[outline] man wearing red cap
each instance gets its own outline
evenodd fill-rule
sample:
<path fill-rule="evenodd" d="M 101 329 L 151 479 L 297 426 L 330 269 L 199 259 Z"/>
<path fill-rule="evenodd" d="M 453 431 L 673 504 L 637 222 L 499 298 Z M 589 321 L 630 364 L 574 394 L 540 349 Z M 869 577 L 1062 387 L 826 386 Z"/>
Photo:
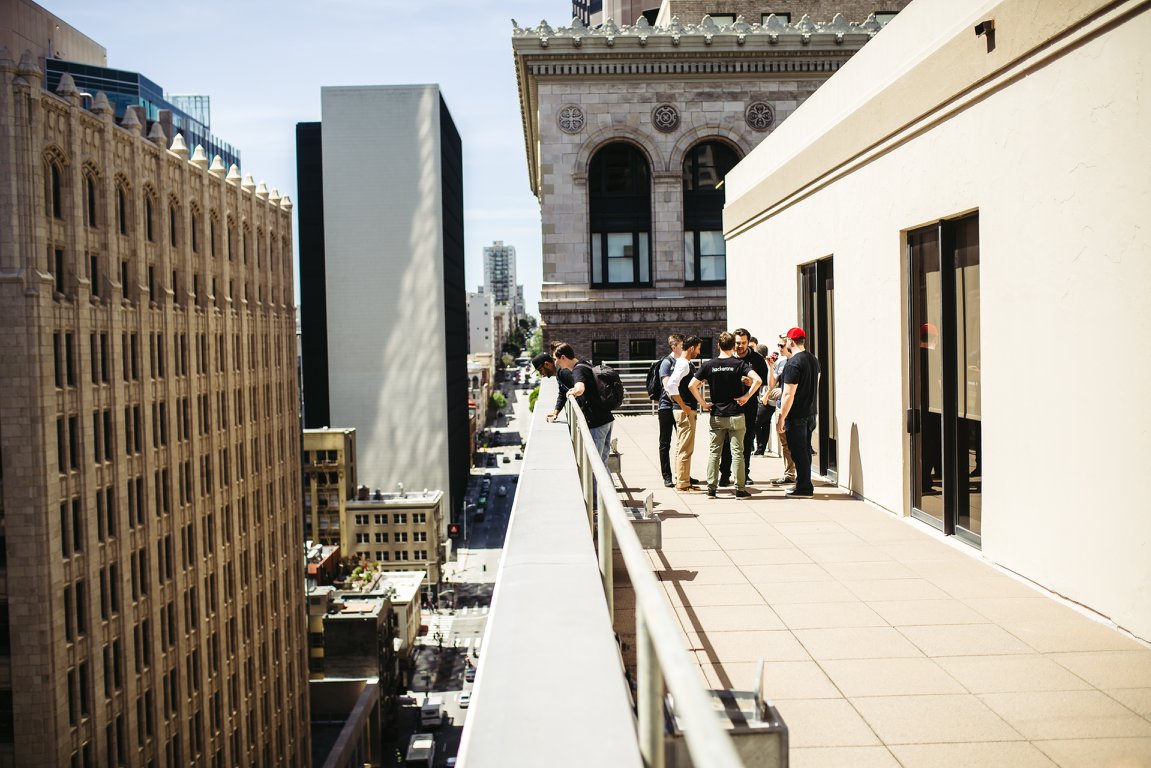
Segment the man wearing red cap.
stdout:
<path fill-rule="evenodd" d="M 793 327 L 787 332 L 785 342 L 791 356 L 783 372 L 778 430 L 785 435 L 796 468 L 796 485 L 786 496 L 796 498 L 812 498 L 814 490 L 811 478 L 811 459 L 810 440 L 816 424 L 817 404 L 817 387 L 821 368 L 816 357 L 805 350 L 805 333 L 801 328 Z"/>

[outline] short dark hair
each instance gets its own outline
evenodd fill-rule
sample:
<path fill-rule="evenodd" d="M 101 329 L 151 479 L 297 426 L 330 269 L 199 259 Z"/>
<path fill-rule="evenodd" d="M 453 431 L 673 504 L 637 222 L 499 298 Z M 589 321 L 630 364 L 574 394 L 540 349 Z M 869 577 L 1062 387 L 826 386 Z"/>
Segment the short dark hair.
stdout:
<path fill-rule="evenodd" d="M 554 356 L 555 351 L 558 347 L 562 346 L 566 343 L 558 340 L 554 340 L 549 343 L 549 349 Z"/>
<path fill-rule="evenodd" d="M 684 335 L 677 333 L 673 333 L 668 336 L 668 345 L 673 346 L 677 343 L 681 344 L 684 340 Z"/>
<path fill-rule="evenodd" d="M 557 360 L 560 358 L 577 359 L 574 350 L 569 343 L 560 343 L 553 351 L 553 357 Z"/>
<path fill-rule="evenodd" d="M 726 331 L 723 331 L 718 338 L 718 345 L 721 351 L 729 351 L 733 349 L 735 345 L 735 341 L 734 334 Z"/>
<path fill-rule="evenodd" d="M 738 328 L 731 332 L 733 336 L 742 336 L 750 340 L 751 336 L 748 330 L 744 328 Z"/>
<path fill-rule="evenodd" d="M 689 349 L 693 347 L 701 345 L 702 341 L 700 337 L 694 336 L 689 337 L 685 338 L 682 345 L 683 349 Z"/>

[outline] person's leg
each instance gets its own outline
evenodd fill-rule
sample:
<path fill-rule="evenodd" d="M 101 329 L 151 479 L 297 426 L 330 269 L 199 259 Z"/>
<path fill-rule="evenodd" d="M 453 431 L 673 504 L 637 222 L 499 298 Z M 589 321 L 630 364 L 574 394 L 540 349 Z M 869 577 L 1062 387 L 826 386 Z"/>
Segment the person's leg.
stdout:
<path fill-rule="evenodd" d="M 780 444 L 780 448 L 784 461 L 784 470 L 783 479 L 787 482 L 794 482 L 796 475 L 796 469 L 787 438 L 787 432 L 777 432 Z"/>
<path fill-rule="evenodd" d="M 690 468 L 691 446 L 694 440 L 694 413 L 689 414 L 681 410 L 674 410 L 674 415 L 676 422 L 677 434 L 675 456 L 675 482 L 678 490 L 688 490 L 690 486 Z"/>
<path fill-rule="evenodd" d="M 811 477 L 811 464 L 810 441 L 808 426 L 808 418 L 788 419 L 787 426 L 788 445 L 795 468 L 796 476 L 794 493 L 812 494 L 814 489 Z"/>
<path fill-rule="evenodd" d="M 753 405 L 749 405 L 744 411 L 744 435 L 742 440 L 744 464 L 744 470 L 742 474 L 745 484 L 750 481 L 750 458 L 754 450 L 755 440 L 755 430 L 754 428 L 757 411 L 757 406 Z"/>
<path fill-rule="evenodd" d="M 671 438 L 675 422 L 675 412 L 671 409 L 659 409 L 658 414 L 660 431 L 658 445 L 659 457 L 662 475 L 665 483 L 672 481 L 672 473 L 670 457 Z"/>
<path fill-rule="evenodd" d="M 608 422 L 607 424 L 593 428 L 590 430 L 593 441 L 599 452 L 602 460 L 606 466 L 610 450 L 610 440 L 612 429 L 614 422 Z"/>
<path fill-rule="evenodd" d="M 731 465 L 732 457 L 728 446 L 726 440 L 723 441 L 720 465 L 720 476 L 721 482 L 730 482 L 731 472 Z"/>
<path fill-rule="evenodd" d="M 713 415 L 710 419 L 710 446 L 707 479 L 707 486 L 709 491 L 713 491 L 717 488 L 719 477 L 719 467 L 726 431 L 722 425 L 723 418 Z"/>
<path fill-rule="evenodd" d="M 732 425 L 729 442 L 733 458 L 732 465 L 733 475 L 737 492 L 744 490 L 747 473 L 745 458 L 746 436 L 747 432 L 746 427 L 747 420 L 745 414 L 740 414 L 732 418 Z"/>
<path fill-rule="evenodd" d="M 770 421 L 769 414 L 769 407 L 759 402 L 756 409 L 756 415 L 753 432 L 755 440 L 755 454 L 760 455 L 765 453 L 768 442 L 768 429 Z"/>

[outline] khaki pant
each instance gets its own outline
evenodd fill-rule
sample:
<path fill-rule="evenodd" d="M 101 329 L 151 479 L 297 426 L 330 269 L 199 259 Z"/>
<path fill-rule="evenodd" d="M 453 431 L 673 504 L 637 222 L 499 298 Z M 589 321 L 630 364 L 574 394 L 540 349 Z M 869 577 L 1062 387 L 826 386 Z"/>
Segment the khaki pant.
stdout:
<path fill-rule="evenodd" d="M 716 489 L 718 483 L 720 463 L 724 444 L 729 444 L 732 457 L 731 477 L 738 492 L 744 489 L 746 476 L 744 459 L 745 417 L 742 413 L 729 417 L 718 416 L 713 413 L 710 417 L 711 438 L 708 471 L 708 491 Z"/>
<path fill-rule="evenodd" d="M 695 440 L 695 430 L 697 411 L 686 412 L 681 409 L 676 409 L 674 413 L 677 431 L 675 462 L 675 476 L 677 490 L 688 490 L 690 486 L 690 469 Z"/>
<path fill-rule="evenodd" d="M 796 478 L 796 467 L 788 445 L 786 432 L 782 432 L 776 431 L 779 440 L 781 453 L 785 463 L 784 477 L 790 482 L 794 482 Z"/>

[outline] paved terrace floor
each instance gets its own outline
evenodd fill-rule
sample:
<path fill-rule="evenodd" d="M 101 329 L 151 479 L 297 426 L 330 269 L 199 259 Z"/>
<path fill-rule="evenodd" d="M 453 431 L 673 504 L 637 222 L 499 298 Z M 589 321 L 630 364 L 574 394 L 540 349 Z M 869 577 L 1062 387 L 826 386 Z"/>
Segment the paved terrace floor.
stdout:
<path fill-rule="evenodd" d="M 817 487 L 815 500 L 789 500 L 764 481 L 748 487 L 754 497 L 739 501 L 725 488 L 717 499 L 663 488 L 657 455 L 658 422 L 654 416 L 617 417 L 614 429 L 622 459 L 623 496 L 638 502 L 652 490 L 663 522 L 663 549 L 649 553 L 708 687 L 750 690 L 757 658 L 766 658 L 765 689 L 790 727 L 792 768 L 925 768 L 981 766 L 1032 768 L 1131 768 L 1151 766 L 1151 648 L 981 560 L 977 551 L 831 487 Z M 752 457 L 751 476 L 760 482 L 783 474 L 780 458 Z M 693 462 L 693 477 L 706 478 L 708 429 L 701 424 Z"/>

